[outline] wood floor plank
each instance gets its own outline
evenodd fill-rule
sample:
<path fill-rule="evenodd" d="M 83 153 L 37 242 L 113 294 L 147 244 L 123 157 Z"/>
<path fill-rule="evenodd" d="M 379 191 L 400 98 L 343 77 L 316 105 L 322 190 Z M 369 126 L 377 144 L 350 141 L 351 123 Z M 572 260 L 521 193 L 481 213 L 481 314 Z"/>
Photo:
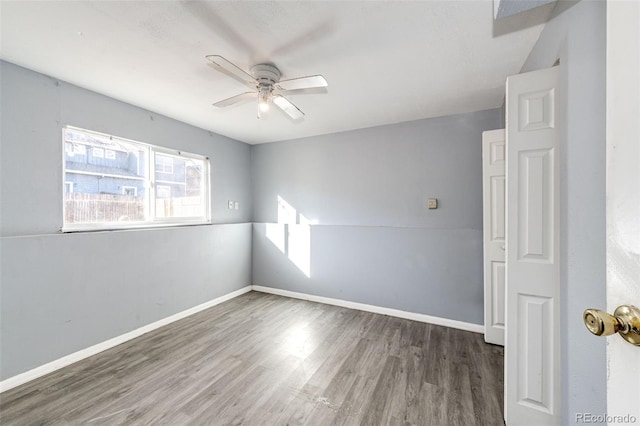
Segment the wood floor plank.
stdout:
<path fill-rule="evenodd" d="M 495 425 L 502 425 L 503 349 L 484 343 L 482 335 L 387 316 L 250 291 L 241 296 L 173 323 L 9 391 L 0 394 L 0 424 L 5 425 L 41 424 L 46 425 L 182 424 L 311 425 Z"/>
<path fill-rule="evenodd" d="M 366 410 L 372 397 L 381 369 L 379 369 L 377 375 L 358 376 L 354 383 L 347 393 L 344 400 L 337 413 L 333 424 L 338 425 L 356 425 L 361 424 L 366 414 Z"/>
<path fill-rule="evenodd" d="M 434 426 L 448 425 L 450 422 L 447 414 L 448 400 L 445 388 L 425 382 L 421 388 L 419 399 L 421 403 L 417 408 L 417 425 Z"/>

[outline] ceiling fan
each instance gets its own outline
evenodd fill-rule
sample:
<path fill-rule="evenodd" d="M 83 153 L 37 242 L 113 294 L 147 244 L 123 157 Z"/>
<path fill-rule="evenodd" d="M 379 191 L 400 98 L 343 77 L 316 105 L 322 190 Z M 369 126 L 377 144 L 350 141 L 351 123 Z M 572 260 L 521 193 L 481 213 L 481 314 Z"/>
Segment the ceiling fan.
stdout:
<path fill-rule="evenodd" d="M 281 72 L 274 65 L 266 63 L 258 64 L 252 67 L 249 74 L 220 55 L 210 55 L 205 57 L 220 71 L 237 79 L 254 90 L 242 93 L 214 103 L 215 107 L 222 108 L 247 100 L 257 100 L 258 106 L 258 118 L 269 109 L 270 104 L 273 104 L 294 120 L 304 118 L 304 113 L 282 94 L 306 89 L 327 87 L 328 83 L 322 75 L 316 75 L 284 80 L 280 80 Z"/>

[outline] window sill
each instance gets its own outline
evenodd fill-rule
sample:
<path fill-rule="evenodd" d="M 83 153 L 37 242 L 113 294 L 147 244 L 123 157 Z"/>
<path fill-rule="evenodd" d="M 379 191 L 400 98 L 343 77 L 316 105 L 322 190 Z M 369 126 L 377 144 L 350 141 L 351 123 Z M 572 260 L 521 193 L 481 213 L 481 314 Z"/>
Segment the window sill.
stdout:
<path fill-rule="evenodd" d="M 95 232 L 110 231 L 129 230 L 142 229 L 156 229 L 176 227 L 211 225 L 213 221 L 200 219 L 195 221 L 169 222 L 139 223 L 133 223 L 123 224 L 117 223 L 101 224 L 97 227 L 96 224 L 77 224 L 64 226 L 60 230 L 61 233 Z"/>

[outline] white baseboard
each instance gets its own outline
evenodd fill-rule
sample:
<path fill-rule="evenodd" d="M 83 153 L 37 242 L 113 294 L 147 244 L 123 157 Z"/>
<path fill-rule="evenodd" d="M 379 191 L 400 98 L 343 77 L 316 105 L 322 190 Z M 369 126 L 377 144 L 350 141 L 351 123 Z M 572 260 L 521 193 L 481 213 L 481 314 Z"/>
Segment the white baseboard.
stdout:
<path fill-rule="evenodd" d="M 121 335 L 81 350 L 4 380 L 0 382 L 0 393 L 13 388 L 67 366 L 76 362 L 94 355 L 166 325 L 179 320 L 216 305 L 251 291 L 251 286 L 245 287 L 183 311 Z"/>
<path fill-rule="evenodd" d="M 411 312 L 348 301 L 296 292 L 263 286 L 252 285 L 252 289 L 256 291 L 305 300 L 348 308 L 396 317 L 421 322 L 484 334 L 484 325 L 470 323 Z"/>

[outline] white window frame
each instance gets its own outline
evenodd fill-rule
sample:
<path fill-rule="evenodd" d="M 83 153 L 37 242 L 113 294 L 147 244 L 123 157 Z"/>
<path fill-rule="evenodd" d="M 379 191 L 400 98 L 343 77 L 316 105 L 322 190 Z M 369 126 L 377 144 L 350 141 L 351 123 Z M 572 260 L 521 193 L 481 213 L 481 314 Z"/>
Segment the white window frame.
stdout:
<path fill-rule="evenodd" d="M 142 150 L 146 150 L 147 159 L 146 164 L 146 178 L 144 178 L 145 206 L 145 221 L 114 222 L 92 223 L 62 223 L 61 232 L 72 232 L 129 229 L 211 224 L 210 160 L 207 156 L 180 151 L 146 143 L 71 126 L 63 126 L 62 133 L 63 154 L 62 159 L 62 177 L 63 193 L 65 187 L 66 165 L 65 146 L 66 148 L 65 131 L 70 130 L 94 135 L 101 138 L 115 139 L 138 147 Z M 162 154 L 175 157 L 191 158 L 202 162 L 203 168 L 202 172 L 203 176 L 202 189 L 201 193 L 204 215 L 200 217 L 177 217 L 155 218 L 155 184 L 156 180 L 155 171 L 155 154 Z M 65 206 L 64 197 L 61 199 L 63 212 L 63 222 L 65 217 Z"/>
<path fill-rule="evenodd" d="M 135 190 L 134 191 L 134 197 L 137 197 L 138 193 L 138 188 L 134 186 L 122 186 L 121 189 L 122 194 L 125 195 L 126 195 L 126 190 L 131 189 Z"/>
<path fill-rule="evenodd" d="M 74 182 L 70 181 L 65 181 L 64 184 L 64 192 L 67 193 L 73 193 L 74 191 Z M 69 189 L 69 191 L 66 190 L 68 185 Z"/>
<path fill-rule="evenodd" d="M 97 158 L 104 158 L 105 150 L 104 148 L 96 147 L 92 147 L 91 152 L 92 157 Z"/>

